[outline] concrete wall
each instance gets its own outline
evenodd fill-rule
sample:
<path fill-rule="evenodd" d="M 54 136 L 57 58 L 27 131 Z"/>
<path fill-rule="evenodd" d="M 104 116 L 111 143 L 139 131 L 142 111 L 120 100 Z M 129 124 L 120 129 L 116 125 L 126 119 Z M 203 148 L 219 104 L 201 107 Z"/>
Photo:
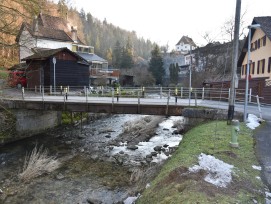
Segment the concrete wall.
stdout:
<path fill-rule="evenodd" d="M 4 144 L 10 142 L 18 140 L 38 134 L 43 132 L 50 128 L 52 128 L 60 124 L 61 124 L 61 112 L 53 111 L 45 111 L 25 110 L 14 110 L 8 113 L 5 111 L 0 112 L 1 117 L 1 126 L 4 127 L 0 129 L 0 144 Z"/>

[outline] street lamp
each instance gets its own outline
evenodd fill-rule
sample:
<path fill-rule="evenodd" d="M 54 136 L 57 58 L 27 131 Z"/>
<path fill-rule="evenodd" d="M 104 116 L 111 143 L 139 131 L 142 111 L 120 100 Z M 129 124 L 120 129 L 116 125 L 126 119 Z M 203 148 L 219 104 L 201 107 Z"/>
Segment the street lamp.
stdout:
<path fill-rule="evenodd" d="M 192 70 L 192 54 L 191 49 L 192 51 L 192 45 L 190 45 L 190 58 L 189 73 L 189 105 L 190 107 L 191 95 L 191 84 Z"/>
<path fill-rule="evenodd" d="M 251 29 L 256 29 L 260 27 L 260 24 L 252 24 L 254 25 L 249 25 L 248 27 L 249 31 L 248 38 L 248 48 L 247 55 L 248 53 L 247 60 L 246 77 L 246 81 L 245 96 L 244 113 L 244 122 L 248 121 L 247 120 L 247 110 L 248 94 L 249 81 L 250 65 L 250 57 L 251 41 Z"/>
<path fill-rule="evenodd" d="M 56 94 L 56 82 L 55 69 L 56 59 L 57 58 L 53 57 L 54 71 L 54 94 Z"/>

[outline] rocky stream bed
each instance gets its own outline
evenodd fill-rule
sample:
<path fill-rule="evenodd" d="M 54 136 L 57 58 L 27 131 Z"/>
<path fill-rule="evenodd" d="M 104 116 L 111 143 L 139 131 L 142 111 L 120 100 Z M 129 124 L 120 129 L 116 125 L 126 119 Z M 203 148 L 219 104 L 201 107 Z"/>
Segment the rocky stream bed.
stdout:
<path fill-rule="evenodd" d="M 101 203 L 108 204 L 128 202 L 127 197 L 136 196 L 146 187 L 159 171 L 163 163 L 172 154 L 183 137 L 179 134 L 182 129 L 183 117 L 144 116 L 136 115 L 101 115 L 99 119 L 94 120 L 82 125 L 79 124 L 59 127 L 42 134 L 0 147 L 0 203 L 25 203 L 30 204 L 65 203 L 91 203 L 96 204 Z M 31 152 L 35 146 L 39 147 L 42 146 L 48 150 L 49 154 L 55 157 L 61 164 L 59 168 L 50 173 L 45 173 L 27 182 L 23 182 L 18 176 L 22 171 L 25 157 L 27 153 Z"/>

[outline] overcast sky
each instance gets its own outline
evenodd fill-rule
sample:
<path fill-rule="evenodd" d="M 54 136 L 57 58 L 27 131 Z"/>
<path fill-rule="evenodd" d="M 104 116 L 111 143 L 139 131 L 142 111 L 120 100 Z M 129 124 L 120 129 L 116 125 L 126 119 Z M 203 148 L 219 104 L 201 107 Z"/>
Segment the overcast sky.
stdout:
<path fill-rule="evenodd" d="M 135 31 L 139 37 L 143 37 L 144 39 L 148 39 L 161 45 L 169 45 L 172 50 L 175 45 L 184 34 L 191 37 L 198 46 L 206 45 L 207 41 L 202 37 L 206 32 L 210 33 L 211 37 L 217 41 L 221 41 L 225 38 L 221 36 L 221 28 L 226 21 L 234 17 L 235 15 L 236 0 L 152 0 L 70 0 L 71 6 L 76 6 L 79 11 L 83 8 L 86 13 L 89 12 L 95 17 L 102 21 L 106 18 L 107 22 L 129 31 Z M 271 0 L 242 0 L 242 15 L 245 11 L 244 20 L 246 26 L 250 24 L 255 16 L 271 16 Z"/>

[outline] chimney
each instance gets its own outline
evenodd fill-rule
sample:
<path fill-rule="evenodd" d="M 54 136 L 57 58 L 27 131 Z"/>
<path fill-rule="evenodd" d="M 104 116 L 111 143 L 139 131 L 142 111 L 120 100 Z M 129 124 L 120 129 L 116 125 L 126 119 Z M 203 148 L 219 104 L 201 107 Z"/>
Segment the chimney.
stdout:
<path fill-rule="evenodd" d="M 38 20 L 36 15 L 33 20 L 33 30 L 34 34 L 37 34 L 38 30 L 39 30 L 38 25 Z"/>
<path fill-rule="evenodd" d="M 77 42 L 77 28 L 73 26 L 71 27 L 72 39 L 74 42 Z"/>

